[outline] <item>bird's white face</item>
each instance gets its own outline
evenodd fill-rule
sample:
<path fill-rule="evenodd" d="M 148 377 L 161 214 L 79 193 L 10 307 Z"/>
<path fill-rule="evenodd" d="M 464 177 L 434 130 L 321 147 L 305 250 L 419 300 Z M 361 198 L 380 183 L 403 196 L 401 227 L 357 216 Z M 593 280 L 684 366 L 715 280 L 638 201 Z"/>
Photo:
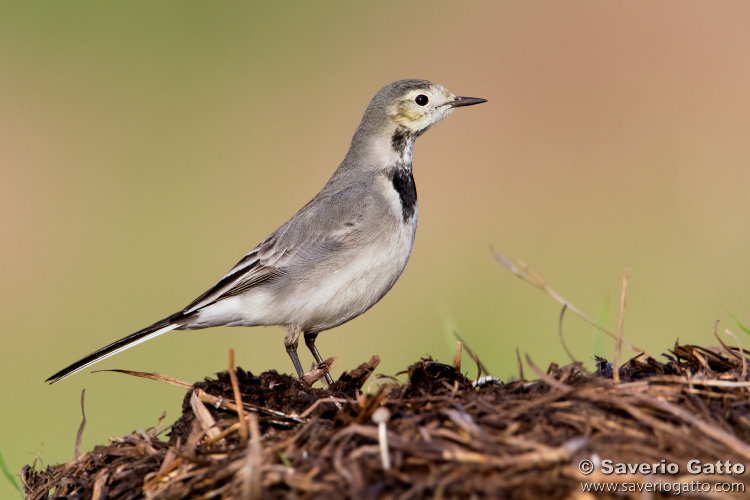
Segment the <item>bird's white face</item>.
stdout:
<path fill-rule="evenodd" d="M 440 85 L 434 84 L 428 87 L 412 90 L 405 94 L 392 105 L 389 114 L 393 120 L 399 127 L 403 127 L 415 134 L 421 133 L 449 115 L 453 111 L 456 100 L 456 96 Z"/>

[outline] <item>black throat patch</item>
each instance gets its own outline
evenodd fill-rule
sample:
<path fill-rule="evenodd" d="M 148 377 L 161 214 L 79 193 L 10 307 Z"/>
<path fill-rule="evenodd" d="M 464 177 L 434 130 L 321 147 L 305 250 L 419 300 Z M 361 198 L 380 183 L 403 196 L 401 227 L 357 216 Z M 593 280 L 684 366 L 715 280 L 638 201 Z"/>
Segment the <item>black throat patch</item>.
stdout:
<path fill-rule="evenodd" d="M 397 128 L 392 137 L 391 144 L 393 149 L 399 153 L 403 151 L 407 147 L 408 141 L 410 137 L 408 131 L 404 126 Z"/>
<path fill-rule="evenodd" d="M 390 173 L 390 177 L 394 188 L 399 196 L 401 204 L 403 221 L 406 222 L 414 215 L 417 203 L 417 193 L 412 173 L 409 168 L 395 168 Z"/>

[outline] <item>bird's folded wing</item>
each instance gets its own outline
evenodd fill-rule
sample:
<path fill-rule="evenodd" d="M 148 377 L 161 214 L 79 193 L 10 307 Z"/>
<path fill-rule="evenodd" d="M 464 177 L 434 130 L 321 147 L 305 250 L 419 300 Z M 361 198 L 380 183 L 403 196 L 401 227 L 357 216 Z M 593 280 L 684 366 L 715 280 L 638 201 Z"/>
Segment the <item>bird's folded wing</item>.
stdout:
<path fill-rule="evenodd" d="M 314 262 L 346 247 L 361 236 L 363 229 L 363 219 L 369 211 L 362 197 L 358 196 L 357 190 L 347 190 L 335 194 L 323 203 L 309 203 L 291 219 L 238 262 L 216 285 L 190 303 L 182 312 L 186 314 L 196 311 L 225 298 L 237 295 L 282 276 L 290 265 L 297 265 L 302 261 Z"/>
<path fill-rule="evenodd" d="M 243 258 L 237 265 L 214 286 L 185 307 L 182 314 L 188 314 L 203 308 L 219 300 L 239 294 L 253 287 L 269 281 L 280 274 L 279 268 L 263 266 L 257 257 L 257 248 Z"/>

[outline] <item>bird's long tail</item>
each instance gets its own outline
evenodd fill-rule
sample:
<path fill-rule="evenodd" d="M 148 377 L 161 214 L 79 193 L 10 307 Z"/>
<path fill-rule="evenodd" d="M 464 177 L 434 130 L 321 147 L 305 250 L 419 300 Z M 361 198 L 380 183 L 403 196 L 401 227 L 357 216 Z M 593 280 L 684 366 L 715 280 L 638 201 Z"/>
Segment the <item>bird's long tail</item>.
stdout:
<path fill-rule="evenodd" d="M 143 329 L 114 342 L 84 357 L 76 362 L 52 375 L 45 381 L 52 384 L 70 376 L 97 362 L 140 343 L 182 326 L 188 322 L 191 316 L 180 312 L 159 321 Z"/>

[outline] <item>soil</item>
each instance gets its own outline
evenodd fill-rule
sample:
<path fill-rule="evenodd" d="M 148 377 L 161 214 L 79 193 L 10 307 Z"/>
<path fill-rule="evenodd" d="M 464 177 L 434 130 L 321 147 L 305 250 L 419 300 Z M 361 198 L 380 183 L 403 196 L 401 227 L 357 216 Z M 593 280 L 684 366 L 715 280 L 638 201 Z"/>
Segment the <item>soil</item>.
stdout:
<path fill-rule="evenodd" d="M 620 382 L 612 381 L 613 366 L 601 358 L 590 372 L 578 363 L 535 371 L 535 379 L 502 382 L 489 378 L 473 381 L 458 367 L 424 359 L 408 367 L 404 384 L 386 376 L 370 382 L 376 390 L 363 394 L 362 388 L 379 361 L 376 357 L 341 378 L 328 388 L 317 388 L 295 378 L 270 371 L 256 376 L 239 368 L 188 386 L 180 418 L 167 428 L 157 427 L 115 439 L 65 463 L 37 470 L 28 466 L 21 472 L 27 499 L 162 499 L 195 498 L 305 499 L 538 498 L 667 498 L 677 486 L 695 481 L 710 486 L 732 483 L 735 493 L 683 492 L 682 498 L 746 498 L 747 474 L 689 474 L 687 462 L 750 464 L 750 382 L 746 353 L 734 348 L 676 345 L 660 360 L 642 356 L 630 360 L 619 369 Z M 607 474 L 602 465 L 606 462 L 650 465 L 650 473 Z M 620 492 L 588 493 L 584 488 L 611 482 Z M 581 463 L 588 459 L 595 467 L 593 473 L 581 473 Z M 239 391 L 243 414 L 236 405 L 235 391 Z M 678 471 L 665 469 L 675 463 Z M 641 492 L 651 484 L 647 497 Z"/>

